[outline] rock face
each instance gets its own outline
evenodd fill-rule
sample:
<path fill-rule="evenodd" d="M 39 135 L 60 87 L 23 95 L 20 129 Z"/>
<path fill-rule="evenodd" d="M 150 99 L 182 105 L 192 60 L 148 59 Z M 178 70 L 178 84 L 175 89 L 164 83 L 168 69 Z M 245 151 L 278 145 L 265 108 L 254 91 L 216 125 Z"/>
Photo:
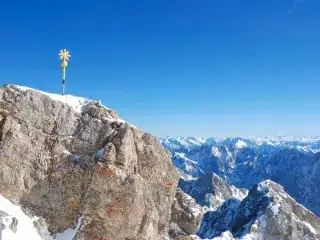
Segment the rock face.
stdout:
<path fill-rule="evenodd" d="M 232 233 L 234 238 L 238 239 L 246 237 L 245 239 L 278 239 L 282 240 L 297 239 L 304 239 L 315 240 L 320 239 L 320 219 L 314 214 L 299 204 L 284 191 L 283 187 L 269 180 L 253 186 L 248 195 L 241 203 L 231 200 L 224 203 L 217 211 L 207 212 L 204 217 L 201 227 L 199 230 L 198 235 L 203 238 L 210 238 L 218 237 L 222 233 L 221 240 L 224 234 L 226 237 Z"/>
<path fill-rule="evenodd" d="M 81 216 L 81 226 L 76 234 L 75 240 L 150 240 L 163 240 L 168 231 L 172 205 L 179 176 L 171 163 L 170 155 L 158 142 L 153 136 L 144 133 L 119 119 L 114 111 L 106 108 L 97 102 L 74 98 L 70 96 L 59 97 L 33 90 L 10 85 L 0 88 L 0 194 L 11 200 L 19 202 L 33 214 L 44 218 L 51 233 L 61 232 L 68 228 L 75 228 L 77 221 Z"/>
<path fill-rule="evenodd" d="M 229 198 L 235 198 L 241 200 L 246 196 L 248 191 L 245 189 L 238 189 L 234 186 L 230 186 L 221 178 L 217 174 L 213 173 L 208 173 L 195 180 L 185 181 L 187 180 L 180 179 L 179 185 L 183 191 L 194 198 L 198 204 L 202 206 L 206 206 L 212 210 L 216 210 L 220 206 Z"/>
<path fill-rule="evenodd" d="M 195 203 L 195 200 L 186 194 L 180 189 L 178 189 L 175 199 L 174 203 L 172 206 L 172 210 L 170 234 L 172 238 L 183 235 L 184 236 L 191 235 L 197 232 L 201 222 L 203 214 L 203 210 L 201 206 Z"/>

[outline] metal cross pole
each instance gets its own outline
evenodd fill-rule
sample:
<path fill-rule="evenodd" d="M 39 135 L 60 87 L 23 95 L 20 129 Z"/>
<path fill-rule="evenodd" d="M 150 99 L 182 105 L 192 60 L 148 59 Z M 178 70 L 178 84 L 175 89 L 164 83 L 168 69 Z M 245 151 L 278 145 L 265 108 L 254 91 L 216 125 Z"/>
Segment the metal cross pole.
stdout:
<path fill-rule="evenodd" d="M 66 69 L 68 65 L 68 61 L 71 56 L 69 52 L 65 49 L 61 50 L 60 49 L 59 56 L 60 60 L 62 60 L 61 66 L 62 68 L 62 95 L 64 95 L 65 89 L 66 70 Z"/>

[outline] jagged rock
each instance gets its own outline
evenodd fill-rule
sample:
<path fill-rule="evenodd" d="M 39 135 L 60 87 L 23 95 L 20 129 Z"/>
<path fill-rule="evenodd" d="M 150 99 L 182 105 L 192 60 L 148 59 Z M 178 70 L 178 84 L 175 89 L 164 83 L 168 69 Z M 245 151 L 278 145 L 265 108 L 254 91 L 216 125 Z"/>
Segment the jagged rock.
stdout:
<path fill-rule="evenodd" d="M 269 180 L 253 186 L 248 195 L 238 206 L 233 206 L 231 210 L 222 210 L 223 206 L 219 208 L 216 212 L 207 212 L 200 229 L 198 233 L 201 238 L 210 238 L 217 237 L 223 231 L 232 233 L 235 238 L 241 238 L 246 236 L 249 239 L 304 239 L 315 240 L 320 239 L 320 219 L 314 214 L 298 203 L 284 191 L 283 187 Z M 234 213 L 232 214 L 223 214 L 226 212 Z"/>
<path fill-rule="evenodd" d="M 87 114 L 93 118 L 101 119 L 105 119 L 105 118 L 109 119 L 112 118 L 118 120 L 119 118 L 116 112 L 103 106 L 98 102 L 96 102 L 92 101 L 87 104 L 83 110 L 83 114 Z"/>
<path fill-rule="evenodd" d="M 196 204 L 194 199 L 193 199 L 182 191 L 183 190 L 178 189 L 173 206 L 172 204 L 171 222 L 170 236 L 173 238 L 180 235 L 191 235 L 195 233 L 198 229 L 200 225 L 203 214 L 203 210 L 200 205 Z"/>
<path fill-rule="evenodd" d="M 106 108 L 95 102 L 68 96 L 58 96 L 10 85 L 0 88 L 0 112 L 7 112 L 4 118 L 2 113 L 0 137 L 0 193 L 9 199 L 18 201 L 33 214 L 44 218 L 51 233 L 61 232 L 68 228 L 75 228 L 79 217 L 83 218 L 82 225 L 76 235 L 75 240 L 97 240 L 110 238 L 114 240 L 135 239 L 144 240 L 162 240 L 168 231 L 172 205 L 176 191 L 177 182 L 179 177 L 170 160 L 170 155 L 153 136 L 144 133 L 119 119 L 114 111 Z M 103 161 L 97 161 L 97 151 L 104 149 Z"/>
<path fill-rule="evenodd" d="M 104 161 L 107 163 L 113 164 L 116 160 L 116 149 L 113 143 L 112 142 L 108 142 L 102 150 L 103 151 L 102 154 L 103 154 L 102 159 Z"/>
<path fill-rule="evenodd" d="M 228 199 L 215 211 L 209 211 L 204 214 L 202 221 L 201 226 L 198 232 L 198 235 L 202 237 L 212 237 L 219 236 L 223 233 L 230 230 L 232 227 L 233 222 L 235 214 L 241 202 L 240 200 L 236 199 Z"/>
<path fill-rule="evenodd" d="M 52 238 L 47 228 L 48 228 L 47 224 L 45 220 L 46 219 L 40 218 L 38 219 L 33 221 L 34 228 L 36 229 L 38 233 L 42 240 L 52 240 Z"/>
<path fill-rule="evenodd" d="M 224 203 L 225 199 L 234 198 L 241 200 L 246 196 L 248 191 L 245 189 L 238 189 L 234 186 L 230 186 L 221 178 L 217 174 L 213 173 L 207 173 L 201 177 L 196 180 L 192 180 L 188 181 L 181 179 L 179 185 L 183 191 L 194 198 L 199 205 L 208 207 L 212 210 L 215 210 Z"/>

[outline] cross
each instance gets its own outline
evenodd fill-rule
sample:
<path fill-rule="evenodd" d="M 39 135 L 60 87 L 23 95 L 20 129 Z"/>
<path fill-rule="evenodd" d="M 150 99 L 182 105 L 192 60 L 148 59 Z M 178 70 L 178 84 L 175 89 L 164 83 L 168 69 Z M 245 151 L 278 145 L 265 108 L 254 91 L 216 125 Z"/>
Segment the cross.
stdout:
<path fill-rule="evenodd" d="M 65 49 L 61 50 L 60 49 L 59 56 L 60 60 L 62 60 L 61 66 L 62 68 L 62 95 L 64 95 L 65 84 L 66 72 L 66 68 L 68 64 L 68 61 L 71 56 L 69 52 Z"/>

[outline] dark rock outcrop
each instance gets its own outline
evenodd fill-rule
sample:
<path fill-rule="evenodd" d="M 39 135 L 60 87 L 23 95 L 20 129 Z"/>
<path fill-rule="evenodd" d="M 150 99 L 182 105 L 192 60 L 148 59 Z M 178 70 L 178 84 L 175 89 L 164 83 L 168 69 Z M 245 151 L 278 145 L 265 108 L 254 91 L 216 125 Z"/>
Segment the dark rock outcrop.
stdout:
<path fill-rule="evenodd" d="M 247 189 L 238 189 L 234 186 L 230 186 L 221 178 L 217 174 L 213 173 L 208 173 L 195 180 L 185 181 L 187 180 L 180 179 L 179 183 L 179 187 L 186 193 L 194 198 L 199 205 L 208 207 L 211 209 L 215 210 L 224 203 L 224 201 L 230 198 L 235 198 L 241 200 L 247 195 Z"/>

